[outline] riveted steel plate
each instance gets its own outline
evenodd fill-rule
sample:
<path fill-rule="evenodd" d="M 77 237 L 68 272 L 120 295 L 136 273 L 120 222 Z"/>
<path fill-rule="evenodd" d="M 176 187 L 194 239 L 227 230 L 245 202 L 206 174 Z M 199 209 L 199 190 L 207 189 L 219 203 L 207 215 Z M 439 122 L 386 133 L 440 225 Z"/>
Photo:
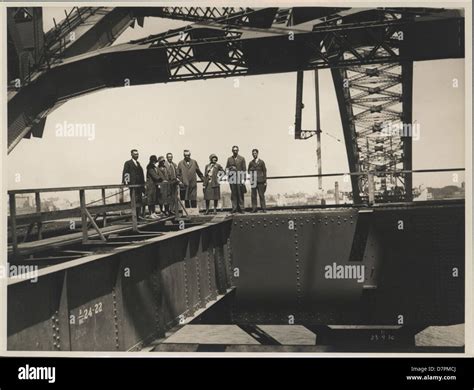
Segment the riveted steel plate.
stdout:
<path fill-rule="evenodd" d="M 68 343 L 68 331 L 67 316 L 61 315 L 61 299 L 65 273 L 60 272 L 40 277 L 35 283 L 28 280 L 8 286 L 8 304 L 7 349 L 12 350 L 65 350 L 69 349 Z M 61 328 L 65 328 L 67 333 L 62 335 Z"/>
<path fill-rule="evenodd" d="M 68 301 L 70 321 L 70 329 L 71 349 L 77 351 L 110 351 L 119 349 L 119 343 L 117 339 L 116 327 L 117 317 L 115 298 L 115 291 L 118 268 L 118 257 L 112 257 L 106 261 L 97 261 L 72 268 L 67 270 Z"/>

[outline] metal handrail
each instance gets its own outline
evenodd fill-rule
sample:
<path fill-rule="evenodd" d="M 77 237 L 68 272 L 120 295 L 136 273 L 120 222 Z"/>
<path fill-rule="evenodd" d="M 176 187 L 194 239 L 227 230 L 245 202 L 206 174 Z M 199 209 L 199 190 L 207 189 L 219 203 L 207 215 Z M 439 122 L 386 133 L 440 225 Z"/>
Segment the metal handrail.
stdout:
<path fill-rule="evenodd" d="M 429 169 L 407 170 L 377 171 L 350 172 L 346 173 L 309 174 L 299 175 L 268 176 L 267 179 L 271 180 L 276 179 L 288 179 L 309 178 L 328 177 L 347 176 L 345 175 L 354 176 L 365 176 L 369 174 L 377 175 L 390 174 L 430 173 L 443 172 L 465 171 L 465 168 L 443 168 L 439 169 Z M 17 194 L 51 192 L 61 192 L 83 190 L 94 190 L 120 188 L 139 188 L 145 185 L 135 185 L 113 184 L 111 185 L 78 186 L 72 187 L 61 187 L 43 188 L 27 189 L 9 190 L 7 194 Z"/>
<path fill-rule="evenodd" d="M 12 235 L 12 246 L 14 255 L 18 255 L 17 218 L 34 218 L 34 222 L 31 225 L 37 224 L 38 230 L 38 239 L 42 239 L 42 221 L 47 219 L 48 212 L 41 212 L 41 199 L 40 194 L 47 192 L 62 192 L 79 191 L 80 206 L 71 209 L 52 212 L 48 214 L 54 214 L 54 218 L 50 215 L 51 220 L 55 220 L 67 216 L 69 217 L 76 213 L 81 216 L 81 223 L 83 242 L 88 243 L 88 231 L 87 220 L 88 218 L 103 241 L 105 239 L 88 209 L 90 205 L 102 201 L 102 205 L 94 208 L 100 211 L 104 219 L 104 225 L 105 227 L 107 211 L 111 211 L 117 209 L 117 204 L 113 205 L 106 205 L 106 199 L 121 193 L 119 192 L 109 196 L 105 196 L 105 190 L 116 188 L 123 190 L 132 188 L 143 188 L 143 185 L 133 185 L 120 184 L 116 185 L 89 186 L 67 187 L 63 187 L 36 189 L 25 189 L 8 191 L 10 216 L 8 220 Z M 36 212 L 27 215 L 17 216 L 16 209 L 16 194 L 35 193 L 35 200 Z M 135 191 L 130 191 L 130 203 L 123 203 L 123 209 L 130 208 L 132 219 L 132 227 L 135 232 L 138 228 L 138 217 L 136 212 L 136 208 L 141 206 L 136 201 L 136 196 Z M 102 194 L 101 199 L 86 203 L 85 192 L 88 190 L 101 190 Z"/>
<path fill-rule="evenodd" d="M 99 190 L 103 189 L 126 188 L 137 188 L 145 186 L 143 185 L 137 185 L 115 184 L 110 185 L 101 185 L 85 186 L 63 187 L 38 188 L 33 189 L 29 189 L 9 190 L 7 194 L 18 194 L 33 193 L 40 192 L 38 193 L 51 192 L 63 192 L 83 190 Z"/>

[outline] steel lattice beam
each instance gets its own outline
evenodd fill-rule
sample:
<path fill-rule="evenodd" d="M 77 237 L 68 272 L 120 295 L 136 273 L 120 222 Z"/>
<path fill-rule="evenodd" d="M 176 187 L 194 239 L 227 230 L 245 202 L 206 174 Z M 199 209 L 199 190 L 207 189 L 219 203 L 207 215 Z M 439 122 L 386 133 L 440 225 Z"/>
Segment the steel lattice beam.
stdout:
<path fill-rule="evenodd" d="M 334 69 L 332 73 L 338 101 L 346 144 L 349 165 L 351 172 L 370 172 L 377 173 L 374 177 L 375 197 L 412 201 L 412 174 L 396 173 L 399 171 L 412 169 L 412 105 L 413 61 L 401 61 L 389 64 L 353 66 L 342 69 Z M 383 51 L 400 55 L 400 45 L 395 44 L 397 39 L 403 40 L 403 35 L 399 35 L 396 29 L 388 29 L 385 42 L 360 49 L 369 52 Z M 359 202 L 362 196 L 366 197 L 372 184 L 367 176 L 353 177 L 352 184 L 354 201 Z M 356 58 L 361 53 L 349 50 L 343 55 L 348 58 Z M 407 20 L 407 15 L 390 13 L 394 20 Z"/>

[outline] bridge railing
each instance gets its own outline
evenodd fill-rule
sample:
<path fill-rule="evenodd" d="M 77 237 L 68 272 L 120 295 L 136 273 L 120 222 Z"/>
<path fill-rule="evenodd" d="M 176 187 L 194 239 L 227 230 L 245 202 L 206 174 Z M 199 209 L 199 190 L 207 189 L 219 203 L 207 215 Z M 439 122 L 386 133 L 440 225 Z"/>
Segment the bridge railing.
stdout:
<path fill-rule="evenodd" d="M 43 222 L 56 221 L 68 218 L 80 217 L 83 243 L 87 243 L 89 239 L 88 234 L 88 219 L 96 231 L 102 241 L 106 241 L 103 235 L 99 228 L 93 215 L 100 216 L 103 218 L 103 227 L 107 222 L 107 213 L 121 211 L 130 211 L 132 219 L 132 227 L 135 232 L 138 228 L 138 220 L 136 211 L 137 207 L 141 207 L 136 198 L 136 192 L 129 190 L 135 188 L 143 188 L 143 185 L 129 185 L 120 184 L 116 185 L 81 186 L 75 187 L 59 187 L 36 189 L 28 189 L 12 190 L 8 191 L 9 199 L 9 211 L 8 224 L 11 230 L 11 239 L 13 252 L 16 256 L 18 252 L 18 240 L 17 227 L 21 225 L 28 225 L 28 229 L 25 237 L 25 241 L 35 225 L 37 226 L 38 234 L 38 239 L 42 239 L 43 226 Z M 74 207 L 69 209 L 48 211 L 42 211 L 41 204 L 41 194 L 55 192 L 78 192 L 79 196 L 79 207 Z M 19 194 L 35 194 L 35 213 L 19 214 L 18 215 L 16 201 Z M 101 198 L 88 203 L 86 201 L 86 191 L 96 191 L 101 190 Z M 122 199 L 117 203 L 107 204 L 107 199 L 118 194 Z M 130 202 L 123 202 L 123 194 L 128 190 L 130 194 Z M 107 196 L 105 190 L 117 189 L 118 192 Z"/>
<path fill-rule="evenodd" d="M 365 195 L 361 197 L 363 205 L 373 205 L 377 203 L 386 203 L 389 199 L 392 203 L 398 195 L 396 194 L 390 194 L 385 197 L 379 196 L 379 192 L 375 187 L 375 177 L 393 176 L 397 176 L 401 178 L 408 175 L 418 174 L 439 173 L 460 172 L 464 172 L 466 168 L 442 168 L 440 169 L 429 169 L 407 170 L 377 171 L 356 172 L 344 173 L 313 174 L 301 175 L 271 176 L 267 177 L 268 180 L 273 180 L 323 178 L 333 178 L 342 177 L 344 182 L 350 183 L 351 182 L 350 178 L 354 176 L 365 179 L 366 185 L 366 189 L 360 192 Z M 398 197 L 400 201 L 405 201 L 404 193 L 399 193 Z M 402 191 L 402 186 L 397 187 Z M 453 180 L 453 183 L 459 182 Z"/>
<path fill-rule="evenodd" d="M 11 230 L 11 242 L 14 255 L 18 253 L 18 235 L 17 230 L 18 226 L 28 226 L 25 242 L 35 225 L 37 226 L 38 240 L 42 239 L 42 228 L 43 222 L 54 221 L 70 218 L 81 218 L 82 242 L 87 243 L 89 239 L 88 234 L 88 220 L 96 231 L 100 239 L 106 241 L 96 222 L 97 215 L 102 217 L 102 226 L 106 226 L 108 213 L 120 211 L 127 211 L 131 217 L 132 229 L 138 231 L 138 223 L 137 208 L 141 207 L 136 198 L 136 192 L 129 189 L 144 187 L 140 185 L 130 185 L 118 184 L 116 185 L 105 185 L 70 187 L 63 187 L 36 189 L 21 189 L 8 191 L 10 216 L 8 218 L 8 224 Z M 361 172 L 298 175 L 276 176 L 269 176 L 267 180 L 280 180 L 314 178 L 324 178 L 339 177 L 348 178 L 355 176 L 365 178 L 367 185 L 367 194 L 362 198 L 365 205 L 373 205 L 386 202 L 384 198 L 377 197 L 374 181 L 376 176 L 391 175 L 411 175 L 419 173 L 462 172 L 465 168 L 448 168 L 446 169 L 425 169 L 405 171 L 387 171 L 379 172 L 375 171 Z M 79 192 L 79 206 L 63 210 L 43 211 L 41 207 L 41 194 L 56 192 Z M 35 194 L 35 213 L 18 214 L 16 204 L 17 196 L 23 194 Z M 86 191 L 101 191 L 101 197 L 91 202 L 86 202 Z M 121 198 L 118 203 L 107 204 L 106 199 L 117 195 Z M 124 202 L 123 197 L 127 190 L 130 196 L 130 201 Z M 115 189 L 119 192 L 106 196 L 106 190 Z M 336 205 L 339 200 L 335 192 Z"/>

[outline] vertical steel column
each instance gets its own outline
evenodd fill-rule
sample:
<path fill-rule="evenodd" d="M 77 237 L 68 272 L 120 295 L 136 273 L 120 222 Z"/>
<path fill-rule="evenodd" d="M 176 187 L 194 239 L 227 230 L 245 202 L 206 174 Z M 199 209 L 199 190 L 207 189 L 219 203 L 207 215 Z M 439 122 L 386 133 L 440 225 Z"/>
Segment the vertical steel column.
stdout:
<path fill-rule="evenodd" d="M 315 81 L 315 98 L 316 120 L 316 125 L 317 147 L 316 153 L 317 155 L 317 159 L 318 175 L 322 175 L 322 171 L 321 148 L 321 138 L 320 115 L 320 111 L 319 88 L 319 78 L 318 69 L 315 69 L 314 73 Z M 322 177 L 320 176 L 318 178 L 318 189 L 322 191 Z"/>
<path fill-rule="evenodd" d="M 102 198 L 102 202 L 105 207 L 106 204 L 106 197 L 105 188 L 102 188 L 101 192 Z M 106 211 L 104 211 L 103 216 L 103 227 L 106 227 L 107 223 L 107 215 Z"/>
<path fill-rule="evenodd" d="M 303 97 L 303 89 L 304 71 L 297 71 L 297 84 L 296 101 L 295 124 L 294 135 L 295 139 L 301 139 L 302 117 L 302 113 L 303 105 L 302 101 Z"/>
<path fill-rule="evenodd" d="M 41 201 L 40 194 L 39 192 L 35 192 L 35 199 L 36 211 L 39 215 L 41 212 Z M 41 220 L 37 222 L 38 236 L 38 240 L 41 240 L 42 238 L 42 222 Z"/>
<path fill-rule="evenodd" d="M 16 197 L 15 193 L 10 193 L 9 196 L 10 219 L 11 222 L 12 244 L 14 256 L 16 256 L 18 251 L 17 231 L 16 218 Z"/>
<path fill-rule="evenodd" d="M 413 90 L 413 62 L 402 62 L 402 110 L 403 114 L 402 118 L 403 132 L 407 129 L 410 131 L 402 136 L 403 148 L 403 170 L 412 170 L 412 132 L 413 120 L 412 116 Z M 412 173 L 404 173 L 405 195 L 405 201 L 412 201 Z"/>
<path fill-rule="evenodd" d="M 85 191 L 86 190 L 82 189 L 80 190 L 79 191 L 80 202 L 81 214 L 81 222 L 82 236 L 82 240 L 83 244 L 87 244 L 88 239 L 87 216 L 85 210 L 86 208 Z"/>
<path fill-rule="evenodd" d="M 136 232 L 138 231 L 137 210 L 136 195 L 135 188 L 130 188 L 129 190 L 130 194 L 131 202 L 132 225 L 133 231 Z"/>

